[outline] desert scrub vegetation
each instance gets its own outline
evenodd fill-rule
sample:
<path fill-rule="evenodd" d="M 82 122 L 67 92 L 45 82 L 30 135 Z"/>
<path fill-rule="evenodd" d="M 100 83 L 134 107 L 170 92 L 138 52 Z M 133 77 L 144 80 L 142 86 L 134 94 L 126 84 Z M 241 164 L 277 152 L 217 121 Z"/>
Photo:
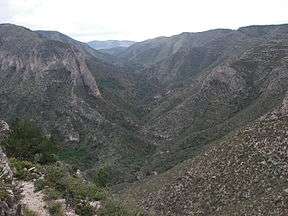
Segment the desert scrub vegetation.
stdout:
<path fill-rule="evenodd" d="M 1 142 L 1 146 L 3 146 L 8 157 L 12 157 L 20 160 L 34 162 L 41 164 L 45 164 L 52 163 L 56 161 L 55 155 L 58 149 L 54 139 L 43 135 L 40 129 L 35 126 L 32 122 L 28 121 L 20 120 L 16 120 L 12 125 L 11 130 L 11 134 L 5 139 Z"/>
<path fill-rule="evenodd" d="M 38 216 L 38 214 L 32 210 L 27 208 L 24 208 L 23 211 L 23 216 Z"/>
<path fill-rule="evenodd" d="M 107 166 L 102 166 L 104 167 L 99 168 L 95 175 L 93 179 L 93 182 L 100 187 L 106 187 L 108 183 L 109 179 L 108 168 Z"/>
<path fill-rule="evenodd" d="M 56 155 L 58 148 L 53 139 L 47 137 L 36 127 L 31 122 L 18 120 L 12 125 L 12 129 L 10 135 L 1 144 L 6 151 L 16 179 L 26 181 L 34 181 L 35 191 L 42 191 L 45 196 L 45 202 L 47 203 L 49 214 L 53 216 L 60 216 L 64 215 L 64 206 L 56 201 L 58 200 L 65 199 L 65 204 L 73 208 L 78 215 L 83 216 L 97 215 L 126 216 L 139 215 L 139 214 L 127 209 L 118 202 L 110 198 L 112 196 L 107 187 L 109 181 L 108 168 L 105 166 L 101 167 L 95 172 L 93 181 L 91 182 L 85 179 L 75 165 L 70 165 L 58 160 Z M 2 192 L 0 184 L 0 196 L 6 197 L 4 191 Z M 25 215 L 34 215 L 28 209 Z"/>
<path fill-rule="evenodd" d="M 83 178 L 77 175 L 77 174 L 71 167 L 60 162 L 45 167 L 44 175 L 43 186 L 54 190 L 53 194 L 63 195 L 62 197 L 72 202 L 76 202 L 79 200 L 86 200 L 90 201 L 95 200 L 100 200 L 104 198 L 106 193 L 105 189 L 87 181 Z"/>
<path fill-rule="evenodd" d="M 51 216 L 65 216 L 65 212 L 63 207 L 61 203 L 57 202 L 50 202 L 48 205 L 48 211 Z"/>
<path fill-rule="evenodd" d="M 88 181 L 84 179 L 81 175 L 70 166 L 61 162 L 57 162 L 57 163 L 45 166 L 44 171 L 44 178 L 36 181 L 35 184 L 39 186 L 35 188 L 42 189 L 45 194 L 47 202 L 59 199 L 65 199 L 67 204 L 73 207 L 78 215 L 83 216 L 87 216 L 94 215 L 97 211 L 97 215 L 115 216 L 119 216 L 140 215 L 138 212 L 127 209 L 119 203 L 109 198 L 112 196 L 107 188 Z M 101 205 L 100 209 L 95 208 L 92 203 L 98 200 Z"/>
<path fill-rule="evenodd" d="M 10 189 L 10 185 L 1 180 L 0 181 L 0 201 L 4 201 L 9 198 L 9 192 L 8 192 Z"/>
<path fill-rule="evenodd" d="M 14 158 L 10 158 L 9 161 L 14 173 L 14 177 L 20 180 L 28 181 L 39 178 L 39 177 L 41 174 L 42 167 L 40 164 L 29 162 L 31 161 L 25 161 Z"/>
<path fill-rule="evenodd" d="M 138 210 L 139 209 L 131 209 L 126 207 L 119 202 L 118 202 L 114 200 L 110 199 L 105 201 L 103 208 L 100 209 L 97 213 L 97 215 L 102 216 L 144 216 L 144 214 L 143 212 Z"/>

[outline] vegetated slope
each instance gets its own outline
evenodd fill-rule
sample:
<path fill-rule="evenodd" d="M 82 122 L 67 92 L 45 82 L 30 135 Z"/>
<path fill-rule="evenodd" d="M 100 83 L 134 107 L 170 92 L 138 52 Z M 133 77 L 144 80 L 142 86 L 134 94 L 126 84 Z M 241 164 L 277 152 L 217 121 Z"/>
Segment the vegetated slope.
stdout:
<path fill-rule="evenodd" d="M 126 191 L 122 192 L 123 196 L 131 203 L 136 202 L 152 215 L 195 215 L 287 215 L 287 174 L 285 170 L 287 166 L 286 150 L 287 146 L 287 50 L 287 25 L 280 26 L 254 26 L 242 28 L 230 34 L 237 35 L 238 40 L 226 40 L 228 35 L 208 43 L 207 50 L 213 50 L 212 44 L 222 45 L 214 60 L 209 61 L 196 69 L 190 68 L 185 76 L 166 80 L 159 78 L 158 64 L 162 64 L 164 60 L 149 66 L 144 62 L 144 71 L 148 71 L 151 78 L 157 79 L 160 87 L 158 92 L 148 99 L 144 130 L 158 138 L 158 153 L 151 157 L 150 169 L 155 176 L 134 184 Z M 197 52 L 195 50 L 184 54 L 171 64 L 172 68 L 182 59 L 190 55 L 185 62 L 171 74 L 183 72 L 179 69 L 187 66 L 188 60 L 192 61 Z M 175 165 L 179 164 L 173 168 L 161 174 L 157 173 Z M 201 56 L 192 66 L 199 61 L 204 62 Z M 179 162 L 191 158 L 180 165 Z M 169 73 L 162 77 L 168 77 Z"/>
<path fill-rule="evenodd" d="M 45 132 L 62 138 L 61 142 L 65 142 L 67 148 L 63 153 L 63 158 L 75 163 L 78 162 L 87 168 L 106 164 L 111 174 L 112 181 L 132 180 L 136 178 L 136 171 L 148 153 L 153 150 L 152 146 L 140 138 L 136 133 L 132 133 L 137 125 L 137 118 L 129 108 L 131 106 L 129 97 L 134 98 L 130 88 L 133 84 L 123 76 L 119 76 L 121 69 L 96 58 L 85 51 L 73 45 L 53 40 L 49 40 L 39 36 L 39 34 L 22 27 L 6 24 L 1 24 L 0 29 L 0 105 L 1 117 L 8 121 L 12 121 L 16 118 L 25 119 L 33 119 Z"/>
<path fill-rule="evenodd" d="M 286 24 L 278 26 L 254 26 L 241 28 L 237 31 L 227 30 L 213 30 L 201 33 L 186 33 L 168 38 L 160 38 L 133 45 L 120 56 L 128 61 L 134 61 L 144 66 L 141 72 L 146 79 L 156 84 L 158 90 L 147 96 L 142 105 L 147 112 L 143 119 L 144 124 L 143 131 L 157 139 L 158 149 L 157 153 L 151 157 L 149 170 L 162 171 L 184 160 L 192 157 L 208 143 L 223 136 L 236 128 L 240 127 L 268 112 L 280 104 L 287 89 L 287 34 L 288 28 Z M 144 50 L 155 58 L 142 59 Z"/>
<path fill-rule="evenodd" d="M 120 55 L 122 59 L 146 65 L 151 65 L 161 61 L 173 55 L 183 48 L 196 47 L 203 45 L 209 41 L 223 36 L 232 31 L 228 29 L 220 29 L 218 30 L 213 30 L 205 32 L 195 33 L 184 33 L 170 37 L 161 37 L 140 42 L 135 44 L 131 46 Z"/>
<path fill-rule="evenodd" d="M 286 35 L 288 24 L 284 24 L 282 25 L 274 25 L 254 26 L 242 27 L 237 30 L 223 29 L 218 29 L 194 33 L 185 32 L 171 37 L 161 37 L 144 41 L 142 42 L 136 43 L 123 52 L 120 56 L 123 60 L 135 62 L 146 65 L 152 65 L 170 57 L 181 51 L 186 50 L 188 51 L 194 48 L 204 48 L 214 50 L 218 47 L 218 56 L 229 49 L 230 55 L 233 51 L 238 51 L 241 46 L 245 46 L 244 39 L 246 42 L 259 42 L 267 40 L 280 40 L 287 39 Z M 225 50 L 221 50 L 224 46 Z"/>
<path fill-rule="evenodd" d="M 162 189 L 153 192 L 143 199 L 140 203 L 149 213 L 153 212 L 158 215 L 214 215 L 287 215 L 288 190 L 287 171 L 287 131 L 288 127 L 287 108 L 287 99 L 285 99 L 281 108 L 261 118 L 250 125 L 243 128 L 236 133 L 229 135 L 219 143 L 212 144 L 202 153 L 191 161 L 186 173 L 173 180 L 173 182 L 162 187 Z"/>

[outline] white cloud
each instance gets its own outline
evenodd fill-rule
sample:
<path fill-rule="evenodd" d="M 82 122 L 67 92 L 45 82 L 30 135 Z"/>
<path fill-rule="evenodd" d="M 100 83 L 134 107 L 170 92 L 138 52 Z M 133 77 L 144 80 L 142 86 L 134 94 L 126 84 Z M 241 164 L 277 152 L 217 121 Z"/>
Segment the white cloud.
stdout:
<path fill-rule="evenodd" d="M 240 1 L 222 0 L 132 0 L 30 0 L 0 0 L 0 22 L 7 22 L 7 21 L 34 29 L 38 29 L 57 30 L 83 41 L 98 39 L 121 39 L 142 40 L 162 35 L 171 35 L 180 33 L 184 31 L 200 31 L 215 28 L 237 28 L 241 26 L 255 24 L 275 24 L 288 22 L 288 17 L 287 13 L 288 5 L 288 0 L 244 0 Z"/>
<path fill-rule="evenodd" d="M 4 0 L 5 1 L 2 1 L 0 0 L 0 23 L 2 23 L 9 22 L 9 21 L 11 18 L 10 14 L 11 14 L 8 6 L 8 2 Z"/>

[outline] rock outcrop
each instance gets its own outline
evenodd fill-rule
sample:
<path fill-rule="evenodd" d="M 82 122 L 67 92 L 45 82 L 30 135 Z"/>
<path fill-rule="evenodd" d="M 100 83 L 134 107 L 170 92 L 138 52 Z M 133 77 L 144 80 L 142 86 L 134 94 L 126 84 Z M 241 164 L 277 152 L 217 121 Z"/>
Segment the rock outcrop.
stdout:
<path fill-rule="evenodd" d="M 13 173 L 11 169 L 9 164 L 8 159 L 3 151 L 0 146 L 0 216 L 20 216 L 21 214 L 21 204 L 19 203 L 20 197 L 20 190 L 15 183 L 13 179 Z M 9 133 L 9 127 L 7 123 L 1 120 L 0 121 L 0 143 L 3 138 L 5 138 Z"/>

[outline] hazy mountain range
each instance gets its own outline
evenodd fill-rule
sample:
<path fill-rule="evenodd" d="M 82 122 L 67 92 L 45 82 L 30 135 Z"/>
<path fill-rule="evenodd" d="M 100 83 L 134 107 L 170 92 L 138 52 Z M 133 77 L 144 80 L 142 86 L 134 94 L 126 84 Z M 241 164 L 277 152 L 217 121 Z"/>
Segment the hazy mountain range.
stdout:
<path fill-rule="evenodd" d="M 110 183 L 113 189 L 128 205 L 139 206 L 152 215 L 287 215 L 287 192 L 287 129 L 288 51 L 288 25 L 250 26 L 241 28 L 237 30 L 219 29 L 196 33 L 184 33 L 170 37 L 161 37 L 137 43 L 117 41 L 81 43 L 58 32 L 40 31 L 32 31 L 23 27 L 3 23 L 0 27 L 0 104 L 1 118 L 9 122 L 16 118 L 33 119 L 46 133 L 55 135 L 65 148 L 63 160 L 81 167 L 88 176 L 96 169 L 104 164 L 108 166 Z"/>
<path fill-rule="evenodd" d="M 88 42 L 88 45 L 93 48 L 97 50 L 105 49 L 109 49 L 117 47 L 128 47 L 134 44 L 135 43 L 134 41 L 122 40 L 123 41 L 115 40 L 100 41 L 94 40 L 96 41 L 92 41 Z"/>

